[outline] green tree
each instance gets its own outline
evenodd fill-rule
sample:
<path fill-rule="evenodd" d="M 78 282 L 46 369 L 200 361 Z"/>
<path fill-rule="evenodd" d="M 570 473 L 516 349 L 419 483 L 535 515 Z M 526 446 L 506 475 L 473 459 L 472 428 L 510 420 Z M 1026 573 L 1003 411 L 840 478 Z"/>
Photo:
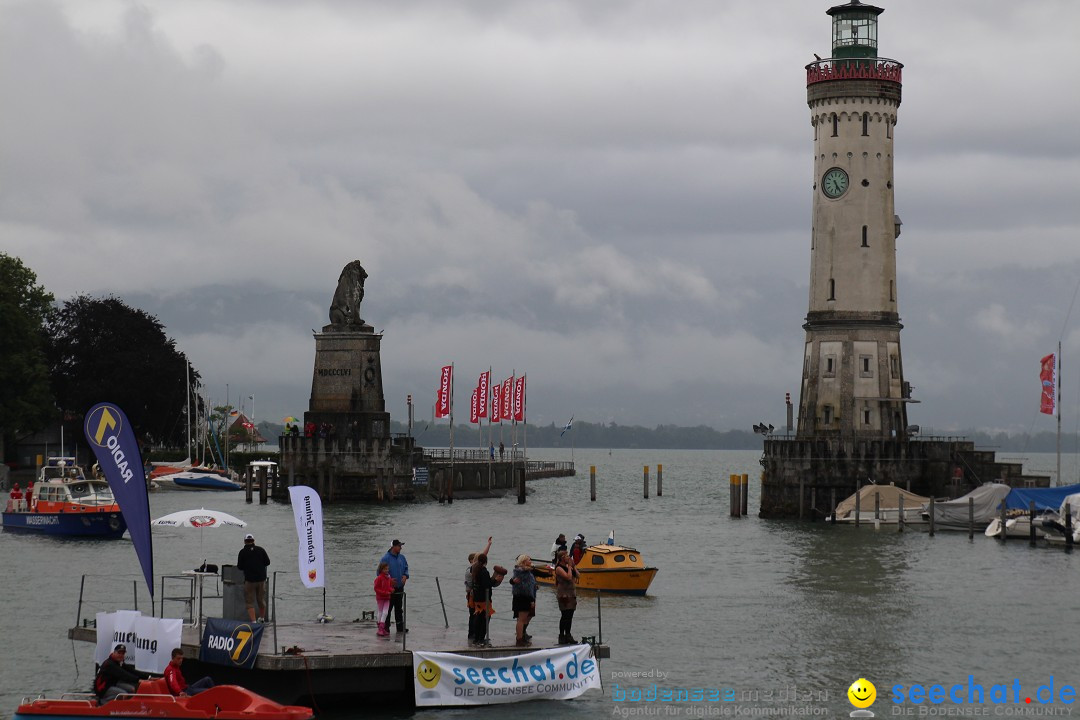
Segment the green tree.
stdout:
<path fill-rule="evenodd" d="M 53 303 L 53 295 L 37 284 L 37 275 L 18 258 L 0 252 L 0 460 L 4 458 L 5 439 L 40 430 L 57 415 L 49 380 L 44 338 L 44 320 Z"/>
<path fill-rule="evenodd" d="M 157 318 L 141 310 L 130 307 L 115 297 L 94 298 L 78 295 L 50 313 L 47 322 L 50 340 L 48 356 L 55 395 L 62 410 L 81 418 L 92 405 L 102 401 L 114 402 L 126 413 L 136 434 L 142 441 L 155 445 L 182 446 L 185 440 L 187 394 L 198 382 L 198 373 L 193 370 L 190 375 L 190 386 L 186 386 L 186 357 L 175 348 L 175 341 L 167 337 Z"/>

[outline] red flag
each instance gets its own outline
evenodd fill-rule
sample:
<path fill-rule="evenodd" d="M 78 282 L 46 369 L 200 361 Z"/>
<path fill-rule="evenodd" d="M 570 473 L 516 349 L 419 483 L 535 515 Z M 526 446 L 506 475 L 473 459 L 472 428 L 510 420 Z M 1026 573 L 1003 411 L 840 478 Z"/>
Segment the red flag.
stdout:
<path fill-rule="evenodd" d="M 478 399 L 479 387 L 473 390 L 471 397 L 470 410 L 470 423 L 475 424 L 479 422 L 478 407 L 479 400 Z"/>
<path fill-rule="evenodd" d="M 490 370 L 482 373 L 479 378 L 477 391 L 479 395 L 478 410 L 478 418 L 485 418 L 488 414 L 488 403 L 490 376 Z"/>
<path fill-rule="evenodd" d="M 1055 394 L 1056 382 L 1056 354 L 1050 354 L 1041 359 L 1041 363 L 1040 378 L 1042 389 L 1040 408 L 1040 412 L 1046 414 L 1054 415 L 1056 410 Z"/>
<path fill-rule="evenodd" d="M 525 374 L 517 379 L 514 387 L 513 404 L 513 420 L 520 422 L 524 422 L 525 418 Z"/>
<path fill-rule="evenodd" d="M 441 418 L 449 416 L 452 411 L 452 380 L 453 366 L 449 365 L 442 368 L 440 381 L 437 393 L 437 398 L 435 406 L 435 418 Z"/>
<path fill-rule="evenodd" d="M 502 421 L 503 417 L 501 412 L 502 404 L 502 384 L 495 384 L 492 388 L 492 398 L 490 422 L 493 423 Z"/>
<path fill-rule="evenodd" d="M 512 404 L 512 396 L 513 392 L 514 376 L 512 375 L 503 382 L 502 387 L 502 392 L 501 396 L 502 406 L 500 412 L 502 419 L 508 421 L 513 419 Z"/>

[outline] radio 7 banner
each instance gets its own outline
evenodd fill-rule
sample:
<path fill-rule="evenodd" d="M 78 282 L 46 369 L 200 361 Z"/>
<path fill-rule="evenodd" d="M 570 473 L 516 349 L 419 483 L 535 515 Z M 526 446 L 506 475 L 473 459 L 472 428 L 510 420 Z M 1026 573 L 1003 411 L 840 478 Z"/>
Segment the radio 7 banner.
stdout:
<path fill-rule="evenodd" d="M 253 668 L 256 660 L 264 628 L 262 624 L 243 621 L 235 621 L 218 618 L 207 618 L 200 648 L 199 659 L 204 662 L 236 667 Z"/>
<path fill-rule="evenodd" d="M 442 418 L 450 415 L 452 411 L 452 385 L 453 365 L 447 365 L 442 368 L 435 407 L 435 418 Z"/>
<path fill-rule="evenodd" d="M 153 575 L 153 554 L 150 530 L 149 503 L 147 488 L 140 451 L 131 426 L 125 414 L 115 404 L 104 402 L 96 405 L 87 412 L 84 419 L 84 434 L 97 459 L 127 525 L 151 598 L 154 596 Z"/>

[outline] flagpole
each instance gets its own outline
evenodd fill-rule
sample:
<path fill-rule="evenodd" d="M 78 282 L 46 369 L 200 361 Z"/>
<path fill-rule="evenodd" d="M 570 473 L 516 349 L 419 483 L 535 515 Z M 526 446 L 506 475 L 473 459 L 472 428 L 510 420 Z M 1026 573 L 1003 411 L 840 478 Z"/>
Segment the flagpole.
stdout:
<path fill-rule="evenodd" d="M 492 488 L 494 449 L 491 422 L 492 409 L 490 400 L 491 394 L 491 379 L 492 367 L 489 365 L 484 403 L 487 410 L 487 416 L 489 428 L 489 447 L 487 451 L 489 468 L 488 481 L 488 489 L 490 493 Z"/>
<path fill-rule="evenodd" d="M 454 424 L 453 407 L 454 367 L 454 363 L 451 363 L 450 395 L 449 400 L 450 433 L 449 437 L 450 441 L 450 476 L 449 483 L 447 487 L 447 497 L 449 502 L 452 503 L 452 488 L 454 480 Z"/>
<path fill-rule="evenodd" d="M 1057 482 L 1058 486 L 1064 485 L 1061 476 L 1061 401 L 1062 395 L 1061 386 L 1062 380 L 1061 376 L 1062 358 L 1061 354 L 1062 350 L 1062 345 L 1059 339 L 1058 347 L 1057 364 L 1058 364 L 1056 381 L 1058 397 L 1057 398 Z"/>
<path fill-rule="evenodd" d="M 527 406 L 526 400 L 527 392 L 527 372 L 522 377 L 523 392 L 522 393 L 522 408 L 523 436 L 523 445 L 525 454 L 523 459 L 525 472 L 527 478 L 527 412 L 526 408 Z"/>

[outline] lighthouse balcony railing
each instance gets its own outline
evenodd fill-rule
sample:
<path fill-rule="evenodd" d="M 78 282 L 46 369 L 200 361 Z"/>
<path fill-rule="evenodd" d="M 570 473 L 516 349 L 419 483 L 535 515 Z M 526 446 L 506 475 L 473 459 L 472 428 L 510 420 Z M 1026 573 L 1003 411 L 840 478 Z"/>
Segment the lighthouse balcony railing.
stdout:
<path fill-rule="evenodd" d="M 895 60 L 884 58 L 830 58 L 817 61 L 806 66 L 808 86 L 822 82 L 855 79 L 888 81 L 902 83 L 902 72 L 903 64 Z"/>

